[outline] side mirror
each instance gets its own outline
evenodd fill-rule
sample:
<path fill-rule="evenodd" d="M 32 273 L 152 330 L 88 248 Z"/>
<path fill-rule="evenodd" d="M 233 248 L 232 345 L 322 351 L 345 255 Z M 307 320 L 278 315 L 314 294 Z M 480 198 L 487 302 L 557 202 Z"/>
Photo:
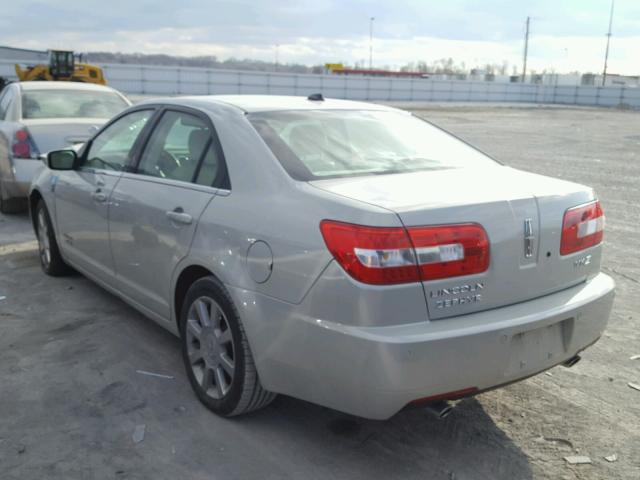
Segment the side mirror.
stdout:
<path fill-rule="evenodd" d="M 77 159 L 77 153 L 73 150 L 56 150 L 48 153 L 47 158 L 47 163 L 50 169 L 55 170 L 71 170 L 75 167 Z"/>

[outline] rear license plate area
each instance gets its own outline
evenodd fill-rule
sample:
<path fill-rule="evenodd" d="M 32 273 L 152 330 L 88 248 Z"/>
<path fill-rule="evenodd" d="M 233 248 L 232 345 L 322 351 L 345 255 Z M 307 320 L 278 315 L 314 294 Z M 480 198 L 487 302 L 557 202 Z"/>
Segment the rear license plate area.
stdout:
<path fill-rule="evenodd" d="M 559 362 L 565 352 L 568 341 L 567 336 L 571 334 L 574 319 L 567 319 L 543 327 L 515 334 L 511 337 L 509 359 L 505 375 L 510 377 L 519 374 L 527 374 L 542 370 Z"/>

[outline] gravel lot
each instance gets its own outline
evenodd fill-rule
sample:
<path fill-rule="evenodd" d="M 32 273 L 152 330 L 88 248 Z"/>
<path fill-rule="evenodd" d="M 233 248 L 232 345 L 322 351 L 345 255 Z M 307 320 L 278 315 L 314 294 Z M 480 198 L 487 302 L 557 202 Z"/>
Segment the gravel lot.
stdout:
<path fill-rule="evenodd" d="M 617 280 L 618 293 L 610 325 L 603 338 L 583 355 L 583 361 L 571 370 L 559 367 L 532 379 L 462 402 L 451 416 L 441 422 L 422 410 L 404 411 L 385 423 L 363 420 L 283 396 L 267 409 L 242 418 L 225 421 L 209 413 L 194 398 L 184 374 L 177 339 L 83 277 L 50 278 L 41 273 L 27 216 L 0 216 L 0 477 L 4 479 L 260 479 L 273 478 L 338 479 L 407 478 L 434 479 L 640 479 L 640 392 L 628 387 L 629 381 L 640 385 L 640 360 L 629 359 L 640 352 L 640 255 L 636 252 L 640 243 L 640 113 L 611 110 L 555 108 L 504 108 L 481 106 L 432 106 L 416 112 L 461 136 L 510 166 L 593 185 L 599 193 L 608 217 L 604 269 Z M 589 455 L 593 464 L 569 466 L 563 458 L 569 455 Z M 137 425 L 145 425 L 144 438 L 137 444 L 132 437 Z M 156 372 L 173 378 L 142 375 L 137 370 Z M 617 454 L 615 463 L 603 457 Z"/>

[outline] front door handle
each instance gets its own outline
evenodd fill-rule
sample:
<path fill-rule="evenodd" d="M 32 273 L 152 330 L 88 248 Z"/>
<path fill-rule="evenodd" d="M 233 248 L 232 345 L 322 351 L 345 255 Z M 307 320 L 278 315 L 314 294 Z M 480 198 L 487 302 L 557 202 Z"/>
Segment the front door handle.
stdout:
<path fill-rule="evenodd" d="M 94 201 L 101 203 L 104 203 L 107 199 L 107 195 L 100 189 L 95 190 L 91 195 Z"/>
<path fill-rule="evenodd" d="M 185 213 L 182 207 L 176 207 L 174 210 L 168 211 L 166 213 L 167 218 L 174 222 L 178 223 L 187 224 L 191 224 L 193 220 L 192 216 L 187 213 Z"/>

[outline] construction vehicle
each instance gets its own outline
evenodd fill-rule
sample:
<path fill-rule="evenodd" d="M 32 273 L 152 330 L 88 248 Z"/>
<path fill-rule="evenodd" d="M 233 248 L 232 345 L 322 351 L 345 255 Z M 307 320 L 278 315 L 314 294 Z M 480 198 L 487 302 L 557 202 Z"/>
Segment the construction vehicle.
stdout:
<path fill-rule="evenodd" d="M 49 63 L 30 66 L 23 68 L 16 63 L 15 68 L 17 76 L 20 81 L 70 81 L 90 83 L 106 85 L 106 81 L 102 69 L 97 66 L 85 63 L 76 63 L 76 57 L 72 51 L 53 50 L 49 50 Z"/>

